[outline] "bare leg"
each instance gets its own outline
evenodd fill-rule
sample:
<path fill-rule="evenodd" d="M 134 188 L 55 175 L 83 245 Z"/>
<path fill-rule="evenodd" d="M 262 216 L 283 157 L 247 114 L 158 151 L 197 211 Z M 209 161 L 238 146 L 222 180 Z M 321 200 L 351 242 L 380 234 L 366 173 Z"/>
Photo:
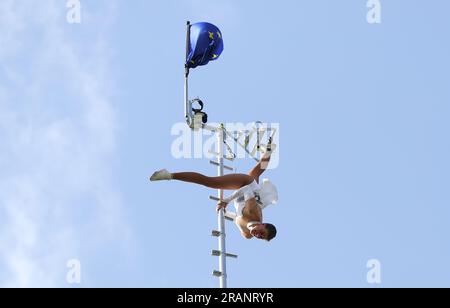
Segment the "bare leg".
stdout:
<path fill-rule="evenodd" d="M 272 152 L 270 151 L 263 155 L 263 156 L 258 164 L 249 172 L 249 176 L 253 178 L 259 183 L 259 179 L 261 175 L 265 172 L 268 167 L 270 160 Z"/>
<path fill-rule="evenodd" d="M 173 179 L 185 182 L 193 183 L 205 186 L 211 188 L 216 189 L 235 190 L 239 189 L 244 186 L 249 185 L 254 180 L 251 176 L 244 174 L 231 174 L 219 177 L 209 177 L 198 173 L 190 172 L 185 172 L 183 173 L 173 173 L 172 175 Z"/>

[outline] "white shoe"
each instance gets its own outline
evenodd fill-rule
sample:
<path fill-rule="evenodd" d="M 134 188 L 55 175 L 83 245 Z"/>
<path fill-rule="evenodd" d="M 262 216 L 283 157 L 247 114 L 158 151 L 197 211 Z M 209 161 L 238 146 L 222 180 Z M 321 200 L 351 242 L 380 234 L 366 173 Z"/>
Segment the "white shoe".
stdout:
<path fill-rule="evenodd" d="M 172 174 L 165 169 L 155 172 L 150 178 L 150 181 L 156 181 L 171 180 L 173 179 Z"/>

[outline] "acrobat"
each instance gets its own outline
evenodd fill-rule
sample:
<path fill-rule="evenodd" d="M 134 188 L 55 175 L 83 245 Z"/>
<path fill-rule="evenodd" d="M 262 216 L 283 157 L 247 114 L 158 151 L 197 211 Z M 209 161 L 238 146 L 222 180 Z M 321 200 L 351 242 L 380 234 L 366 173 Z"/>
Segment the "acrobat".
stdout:
<path fill-rule="evenodd" d="M 223 208 L 225 210 L 229 203 L 234 200 L 236 211 L 236 217 L 235 222 L 240 231 L 242 236 L 246 239 L 256 238 L 263 240 L 270 241 L 276 236 L 277 232 L 276 227 L 272 224 L 263 222 L 262 210 L 269 205 L 278 202 L 278 195 L 276 187 L 265 178 L 260 185 L 260 176 L 264 173 L 268 166 L 272 154 L 276 145 L 270 145 L 256 166 L 247 174 L 231 174 L 218 177 L 209 177 L 202 174 L 193 172 L 171 173 L 164 169 L 156 172 L 150 177 L 150 181 L 175 180 L 202 185 L 212 189 L 235 190 L 233 194 L 218 203 L 217 208 L 218 211 Z"/>

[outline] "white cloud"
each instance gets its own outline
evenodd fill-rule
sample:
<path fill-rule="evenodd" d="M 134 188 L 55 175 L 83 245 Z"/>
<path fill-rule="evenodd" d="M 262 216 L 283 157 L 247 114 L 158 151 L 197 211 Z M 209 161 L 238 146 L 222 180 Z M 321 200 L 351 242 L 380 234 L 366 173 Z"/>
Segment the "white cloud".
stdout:
<path fill-rule="evenodd" d="M 131 238 L 130 228 L 123 220 L 124 215 L 119 193 L 112 179 L 112 168 L 116 146 L 117 117 L 112 99 L 113 95 L 113 80 L 109 77 L 107 44 L 104 37 L 112 18 L 95 19 L 95 12 L 86 13 L 93 28 L 86 29 L 81 25 L 73 25 L 81 32 L 89 32 L 88 39 L 80 43 L 70 39 L 75 31 L 65 23 L 66 8 L 64 2 L 56 0 L 29 0 L 25 1 L 1 0 L 0 5 L 0 171 L 0 263 L 0 286 L 37 287 L 65 286 L 66 260 L 76 258 L 91 255 L 100 256 L 102 248 L 128 242 Z M 102 15 L 114 16 L 117 4 L 113 1 L 103 1 Z"/>

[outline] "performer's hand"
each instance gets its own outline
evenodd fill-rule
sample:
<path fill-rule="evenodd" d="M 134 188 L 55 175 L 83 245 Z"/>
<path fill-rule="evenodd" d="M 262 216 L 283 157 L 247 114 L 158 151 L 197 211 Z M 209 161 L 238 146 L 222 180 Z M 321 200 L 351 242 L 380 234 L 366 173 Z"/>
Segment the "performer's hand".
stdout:
<path fill-rule="evenodd" d="M 226 208 L 228 205 L 229 204 L 223 201 L 220 201 L 217 206 L 217 211 L 219 212 L 223 207 L 225 213 L 226 209 Z"/>

